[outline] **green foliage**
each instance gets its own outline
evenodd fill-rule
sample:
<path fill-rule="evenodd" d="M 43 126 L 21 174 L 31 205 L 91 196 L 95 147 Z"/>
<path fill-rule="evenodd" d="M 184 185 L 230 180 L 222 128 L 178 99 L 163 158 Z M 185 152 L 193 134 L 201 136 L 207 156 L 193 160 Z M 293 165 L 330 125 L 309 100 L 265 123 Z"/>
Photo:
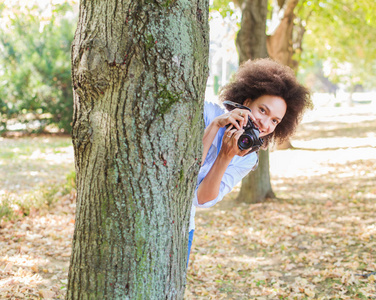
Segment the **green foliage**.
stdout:
<path fill-rule="evenodd" d="M 162 8 L 163 7 L 166 7 L 167 8 L 173 5 L 174 3 L 175 5 L 176 0 L 167 0 L 161 3 Z"/>
<path fill-rule="evenodd" d="M 11 220 L 25 216 L 28 216 L 33 210 L 36 211 L 48 208 L 55 204 L 60 198 L 73 192 L 76 188 L 75 181 L 76 176 L 74 170 L 66 176 L 66 182 L 57 184 L 45 184 L 35 187 L 34 189 L 19 196 L 12 195 L 7 193 L 0 195 L 0 220 Z"/>
<path fill-rule="evenodd" d="M 372 0 L 361 0 L 357 1 L 347 0 L 340 1 L 332 0 L 300 0 L 294 11 L 296 17 L 294 21 L 293 46 L 295 52 L 293 57 L 299 66 L 299 72 L 303 71 L 307 74 L 310 69 L 315 69 L 318 64 L 326 63 L 331 72 L 326 72 L 325 77 L 333 83 L 341 83 L 352 89 L 358 85 L 368 88 L 373 88 L 376 84 L 376 42 L 376 22 L 374 17 L 376 10 L 376 2 Z M 234 13 L 232 7 L 241 5 L 243 1 L 214 0 L 210 12 L 217 11 L 225 18 Z M 267 26 L 269 26 L 275 2 L 268 0 L 268 17 Z M 298 39 L 303 35 L 302 49 Z"/>
<path fill-rule="evenodd" d="M 5 130 L 5 122 L 11 118 L 16 118 L 20 122 L 26 123 L 30 119 L 39 121 L 42 128 L 49 124 L 55 124 L 66 132 L 70 132 L 73 106 L 70 65 L 70 45 L 74 35 L 74 29 L 76 21 L 67 14 L 73 8 L 67 3 L 59 5 L 54 5 L 49 17 L 44 16 L 38 7 L 27 8 L 18 6 L 8 7 L 3 6 L 0 12 L 6 28 L 0 32 L 0 92 L 0 129 Z"/>
<path fill-rule="evenodd" d="M 14 215 L 14 211 L 12 207 L 12 203 L 10 199 L 4 195 L 3 195 L 1 200 L 0 198 L 0 221 L 3 220 L 10 220 L 12 219 Z"/>
<path fill-rule="evenodd" d="M 311 1 L 301 1 L 297 15 L 302 19 L 306 19 L 306 27 L 307 31 L 304 36 L 302 59 L 301 62 L 304 69 L 319 61 L 325 61 L 330 62 L 331 72 L 327 74 L 332 81 L 336 83 L 341 82 L 349 86 L 353 86 L 360 84 L 370 88 L 376 84 L 376 53 L 374 50 L 376 46 L 376 23 L 374 18 L 372 18 L 376 10 L 376 5 L 374 1 L 370 0 L 352 1 L 348 0 L 340 1 L 327 0 L 325 1 L 313 0 Z"/>
<path fill-rule="evenodd" d="M 232 15 L 234 12 L 233 6 L 234 2 L 229 0 L 214 0 L 212 4 L 210 6 L 210 11 L 212 12 L 217 10 L 224 19 L 227 16 L 232 16 Z"/>

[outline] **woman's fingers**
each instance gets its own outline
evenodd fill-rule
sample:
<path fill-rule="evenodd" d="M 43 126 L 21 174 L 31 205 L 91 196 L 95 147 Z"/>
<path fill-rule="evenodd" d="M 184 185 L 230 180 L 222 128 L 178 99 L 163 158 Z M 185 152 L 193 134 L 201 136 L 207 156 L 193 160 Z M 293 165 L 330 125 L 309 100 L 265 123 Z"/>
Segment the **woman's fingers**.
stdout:
<path fill-rule="evenodd" d="M 255 119 L 252 113 L 250 112 L 248 112 L 248 117 L 253 121 L 251 122 L 255 122 Z"/>
<path fill-rule="evenodd" d="M 240 131 L 242 132 L 238 131 L 233 135 L 233 137 L 236 142 L 236 146 L 238 147 L 238 141 L 240 137 L 244 132 L 244 130 Z M 243 149 L 245 150 L 238 149 L 238 151 L 239 151 L 237 155 L 242 157 L 248 154 L 250 150 L 251 149 Z"/>
<path fill-rule="evenodd" d="M 244 109 L 237 109 L 233 111 L 235 115 L 234 116 L 235 119 L 239 122 L 241 130 L 242 129 L 247 125 L 249 119 L 251 119 L 254 123 L 254 118 L 252 113 L 251 112 L 251 111 Z"/>
<path fill-rule="evenodd" d="M 239 130 L 235 129 L 230 130 L 227 134 L 228 140 L 229 138 L 229 144 L 230 142 L 232 146 L 231 147 L 235 149 L 233 150 L 237 152 L 241 150 L 238 147 L 238 140 L 241 135 L 244 131 L 243 129 Z"/>
<path fill-rule="evenodd" d="M 233 118 L 233 122 L 230 122 L 239 130 L 240 130 L 245 126 L 245 122 L 244 122 L 246 114 L 245 110 L 236 109 L 232 111 L 231 112 L 231 117 Z"/>
<path fill-rule="evenodd" d="M 229 131 L 233 129 L 233 125 L 231 125 L 233 124 L 229 125 L 225 131 L 225 134 L 229 132 Z"/>
<path fill-rule="evenodd" d="M 235 128 L 232 129 L 227 132 L 227 137 L 231 138 L 234 134 L 234 132 L 235 134 L 238 130 Z"/>
<path fill-rule="evenodd" d="M 246 110 L 241 110 L 242 124 L 242 128 L 243 128 L 247 125 L 250 114 L 250 111 Z"/>
<path fill-rule="evenodd" d="M 232 130 L 234 129 L 232 124 L 230 125 L 229 125 L 225 131 L 224 136 L 226 137 L 230 137 L 232 135 L 231 130 Z"/>
<path fill-rule="evenodd" d="M 250 150 L 251 149 L 244 149 L 246 150 L 242 150 L 239 155 L 240 156 L 242 157 L 248 154 Z"/>
<path fill-rule="evenodd" d="M 236 127 L 239 131 L 242 127 L 241 126 L 242 122 L 241 124 L 242 119 L 238 113 L 237 115 L 234 111 L 231 115 L 230 120 L 234 127 Z"/>
<path fill-rule="evenodd" d="M 238 141 L 238 140 L 240 137 L 244 132 L 243 128 L 242 130 L 240 130 L 236 131 L 234 135 L 233 136 L 236 141 Z"/>
<path fill-rule="evenodd" d="M 250 149 L 243 150 L 239 149 L 238 142 L 240 136 L 244 133 L 244 129 L 238 130 L 230 125 L 226 130 L 224 134 L 222 147 L 226 153 L 233 153 L 232 155 L 244 156 L 248 153 Z"/>
<path fill-rule="evenodd" d="M 241 130 L 247 125 L 249 117 L 254 122 L 254 118 L 252 114 L 249 110 L 243 109 L 235 109 L 230 112 L 229 112 L 222 116 L 220 123 L 221 125 L 219 126 L 224 126 L 230 124 L 234 127 L 239 130 Z"/>

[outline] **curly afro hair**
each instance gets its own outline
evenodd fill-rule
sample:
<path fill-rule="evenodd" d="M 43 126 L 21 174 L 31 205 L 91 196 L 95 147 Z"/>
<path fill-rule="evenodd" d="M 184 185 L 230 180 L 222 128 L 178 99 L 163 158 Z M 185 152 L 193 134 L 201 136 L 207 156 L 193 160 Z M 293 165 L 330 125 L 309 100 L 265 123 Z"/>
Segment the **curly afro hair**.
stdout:
<path fill-rule="evenodd" d="M 264 145 L 267 146 L 271 140 L 276 139 L 279 143 L 287 139 L 295 132 L 296 128 L 302 117 L 304 112 L 308 108 L 312 108 L 312 104 L 309 90 L 298 82 L 292 69 L 276 62 L 268 58 L 263 59 L 249 60 L 241 65 L 235 75 L 235 80 L 223 87 L 219 97 L 221 101 L 229 100 L 243 105 L 245 100 L 249 99 L 253 101 L 263 95 L 278 96 L 285 100 L 287 107 L 286 113 L 282 120 L 276 127 L 274 132 L 264 137 Z"/>

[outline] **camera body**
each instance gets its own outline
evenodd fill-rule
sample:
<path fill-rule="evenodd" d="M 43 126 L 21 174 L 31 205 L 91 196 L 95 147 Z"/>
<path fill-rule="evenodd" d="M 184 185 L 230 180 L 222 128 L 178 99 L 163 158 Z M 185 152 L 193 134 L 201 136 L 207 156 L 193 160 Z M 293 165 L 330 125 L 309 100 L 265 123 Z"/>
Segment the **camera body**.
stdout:
<path fill-rule="evenodd" d="M 249 117 L 247 123 L 243 128 L 245 132 L 239 137 L 238 144 L 239 149 L 244 150 L 249 150 L 249 153 L 259 150 L 263 143 L 263 139 L 258 137 L 260 133 L 258 129 L 258 128 L 255 127 L 251 119 Z M 247 107 L 237 103 L 230 101 L 224 101 L 223 103 L 227 110 L 231 111 L 232 110 L 236 108 L 242 109 L 246 109 L 250 111 L 251 111 L 251 109 Z"/>

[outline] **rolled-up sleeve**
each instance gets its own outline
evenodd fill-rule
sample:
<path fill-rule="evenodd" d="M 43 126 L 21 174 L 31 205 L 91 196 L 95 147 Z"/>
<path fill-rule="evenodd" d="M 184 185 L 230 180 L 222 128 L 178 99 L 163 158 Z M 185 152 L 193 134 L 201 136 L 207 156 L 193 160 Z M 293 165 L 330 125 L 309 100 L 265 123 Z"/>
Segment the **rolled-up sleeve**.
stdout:
<path fill-rule="evenodd" d="M 203 204 L 198 204 L 197 191 L 199 185 L 205 177 L 205 176 L 201 179 L 196 188 L 195 193 L 193 200 L 193 205 L 197 207 L 203 208 L 207 208 L 212 206 L 223 199 L 224 196 L 230 192 L 233 188 L 235 186 L 251 171 L 257 160 L 257 155 L 255 154 L 250 157 L 239 157 L 234 164 L 230 164 L 226 170 L 224 175 L 222 178 L 218 195 L 216 198 L 210 201 Z"/>

